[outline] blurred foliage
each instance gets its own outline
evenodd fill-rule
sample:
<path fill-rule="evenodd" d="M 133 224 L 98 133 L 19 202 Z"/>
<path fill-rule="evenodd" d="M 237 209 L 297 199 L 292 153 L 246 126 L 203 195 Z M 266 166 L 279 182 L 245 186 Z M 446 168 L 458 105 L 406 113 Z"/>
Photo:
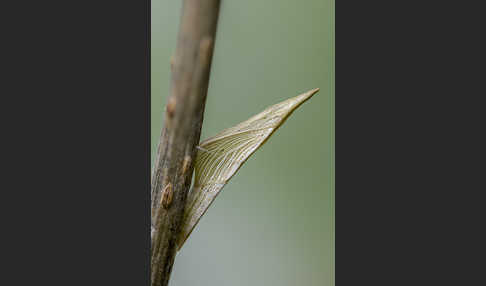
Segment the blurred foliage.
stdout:
<path fill-rule="evenodd" d="M 227 1 L 222 2 L 209 90 L 201 139 L 205 139 L 254 115 L 268 106 L 316 87 L 321 88 L 320 92 L 298 109 L 261 149 L 256 152 L 225 187 L 191 235 L 177 256 L 170 285 L 186 286 L 201 285 L 334 285 L 333 207 L 334 171 L 333 153 L 334 135 L 334 56 L 333 47 L 334 13 L 333 0 L 299 1 Z M 174 54 L 182 1 L 152 0 L 152 130 L 152 159 L 155 152 L 163 122 L 163 111 L 168 93 L 170 76 L 169 59 Z"/>

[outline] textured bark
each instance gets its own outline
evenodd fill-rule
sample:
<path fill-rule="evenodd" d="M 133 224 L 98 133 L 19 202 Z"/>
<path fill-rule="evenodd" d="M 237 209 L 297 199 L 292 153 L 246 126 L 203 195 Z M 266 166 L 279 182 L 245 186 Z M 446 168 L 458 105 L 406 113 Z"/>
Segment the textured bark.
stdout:
<path fill-rule="evenodd" d="M 180 228 L 188 191 L 190 186 L 196 153 L 196 147 L 199 141 L 207 92 L 220 3 L 220 0 L 184 0 L 175 56 L 171 59 L 171 66 L 172 74 L 170 92 L 166 107 L 165 120 L 157 152 L 155 164 L 152 175 L 152 224 L 151 265 L 151 286 L 167 286 L 169 280 L 177 248 L 176 243 Z"/>

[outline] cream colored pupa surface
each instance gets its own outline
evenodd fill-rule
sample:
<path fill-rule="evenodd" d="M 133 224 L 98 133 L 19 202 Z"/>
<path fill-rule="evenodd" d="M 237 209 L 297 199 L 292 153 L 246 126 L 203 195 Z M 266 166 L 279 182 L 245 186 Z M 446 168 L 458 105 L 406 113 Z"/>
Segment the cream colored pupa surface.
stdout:
<path fill-rule="evenodd" d="M 201 142 L 198 147 L 198 151 L 195 166 L 195 179 L 193 188 L 188 195 L 186 206 L 184 213 L 180 236 L 177 242 L 178 249 L 180 249 L 196 225 L 224 186 L 238 170 L 242 165 L 285 121 L 292 112 L 303 103 L 320 90 L 317 88 L 304 93 L 269 107 L 262 112 L 235 126 L 224 130 L 218 134 Z"/>

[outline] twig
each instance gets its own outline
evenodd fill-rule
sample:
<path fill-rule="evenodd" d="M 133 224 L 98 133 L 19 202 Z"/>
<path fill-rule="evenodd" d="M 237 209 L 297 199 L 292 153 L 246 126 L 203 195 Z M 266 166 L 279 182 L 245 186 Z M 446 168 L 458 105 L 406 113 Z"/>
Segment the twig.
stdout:
<path fill-rule="evenodd" d="M 160 140 L 154 168 L 152 175 L 152 227 L 151 272 L 151 286 L 167 286 L 176 252 L 176 240 L 179 232 L 187 195 L 190 186 L 196 152 L 196 147 L 199 142 L 207 91 L 220 4 L 220 0 L 184 0 L 175 56 L 171 61 L 172 76 L 171 81 L 170 95 L 167 102 L 164 126 Z"/>

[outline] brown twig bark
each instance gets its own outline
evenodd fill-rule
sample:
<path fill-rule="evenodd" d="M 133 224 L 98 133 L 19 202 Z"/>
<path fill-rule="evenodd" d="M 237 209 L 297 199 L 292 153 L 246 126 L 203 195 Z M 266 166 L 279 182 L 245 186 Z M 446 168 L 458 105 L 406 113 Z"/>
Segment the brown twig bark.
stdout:
<path fill-rule="evenodd" d="M 196 147 L 199 141 L 208 86 L 211 63 L 220 4 L 220 0 L 184 0 L 175 56 L 171 60 L 172 75 L 170 93 L 166 106 L 165 121 L 160 140 L 152 177 L 152 229 L 151 260 L 151 286 L 167 286 L 169 280 L 176 252 L 176 240 L 179 232 L 187 195 L 190 186 L 196 153 Z"/>

